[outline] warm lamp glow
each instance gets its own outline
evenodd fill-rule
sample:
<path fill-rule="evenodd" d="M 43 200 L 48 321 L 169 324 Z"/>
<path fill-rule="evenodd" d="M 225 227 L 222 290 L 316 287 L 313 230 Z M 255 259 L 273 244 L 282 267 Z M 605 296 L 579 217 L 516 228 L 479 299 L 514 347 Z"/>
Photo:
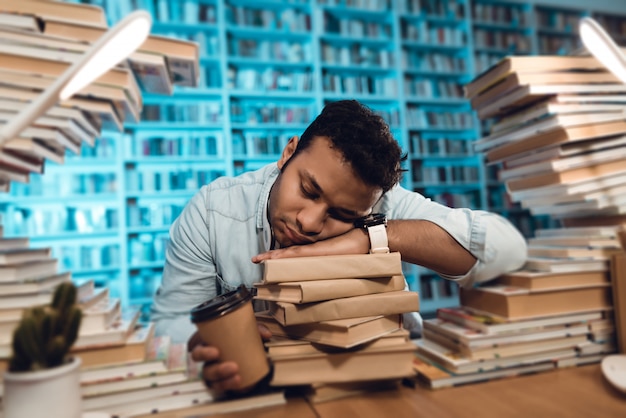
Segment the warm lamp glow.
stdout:
<path fill-rule="evenodd" d="M 582 41 L 587 50 L 601 62 L 604 66 L 624 83 L 626 83 L 626 57 L 620 48 L 596 21 L 588 17 L 584 17 L 579 24 L 579 33 Z"/>
<path fill-rule="evenodd" d="M 66 100 L 134 52 L 148 37 L 152 24 L 152 20 L 150 14 L 144 11 L 137 11 L 130 14 L 109 30 L 91 45 L 89 49 L 34 100 L 0 129 L 0 146 L 6 141 L 16 137 L 35 120 L 60 100 Z"/>

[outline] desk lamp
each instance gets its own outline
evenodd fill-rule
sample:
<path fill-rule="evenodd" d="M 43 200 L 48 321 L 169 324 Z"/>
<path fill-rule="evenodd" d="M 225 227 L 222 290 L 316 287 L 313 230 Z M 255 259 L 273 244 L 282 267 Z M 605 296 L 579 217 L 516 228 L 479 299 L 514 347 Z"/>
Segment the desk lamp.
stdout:
<path fill-rule="evenodd" d="M 581 18 L 579 25 L 579 32 L 582 42 L 587 50 L 602 64 L 620 80 L 626 84 L 626 56 L 620 48 L 596 21 L 589 17 Z M 601 364 L 602 372 L 609 382 L 622 391 L 626 392 L 626 354 L 615 354 L 604 357 Z M 620 240 L 624 250 L 626 251 L 626 239 L 622 236 L 625 232 L 620 230 Z M 620 337 L 626 341 L 626 335 Z M 626 306 L 622 308 L 626 311 Z M 626 347 L 621 347 L 623 351 Z"/>
<path fill-rule="evenodd" d="M 17 136 L 35 120 L 60 100 L 66 100 L 123 60 L 136 50 L 146 39 L 149 34 L 152 24 L 151 14 L 140 10 L 128 15 L 100 37 L 89 49 L 34 100 L 6 124 L 0 128 L 0 149 L 3 143 Z"/>

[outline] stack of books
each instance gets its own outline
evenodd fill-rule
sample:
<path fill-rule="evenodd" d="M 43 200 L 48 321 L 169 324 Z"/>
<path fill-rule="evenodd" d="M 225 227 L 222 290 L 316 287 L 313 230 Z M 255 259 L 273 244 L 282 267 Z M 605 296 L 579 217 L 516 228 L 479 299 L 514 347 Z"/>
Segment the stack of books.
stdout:
<path fill-rule="evenodd" d="M 274 369 L 271 384 L 275 386 L 303 385 L 316 384 L 316 388 L 329 384 L 339 385 L 338 390 L 348 393 L 356 387 L 350 386 L 356 382 L 396 379 L 412 375 L 411 363 L 415 346 L 409 339 L 409 333 L 402 328 L 403 314 L 420 310 L 417 292 L 407 291 L 399 253 L 380 254 L 338 255 L 268 260 L 264 262 L 264 281 L 256 284 L 256 299 L 266 300 L 268 310 L 257 314 L 257 320 L 271 330 L 274 338 L 265 344 Z"/>
<path fill-rule="evenodd" d="M 46 160 L 63 163 L 67 152 L 78 153 L 83 144 L 92 145 L 103 129 L 122 130 L 124 122 L 135 122 L 139 120 L 143 105 L 142 92 L 165 94 L 172 94 L 174 86 L 198 86 L 199 70 L 199 52 L 197 43 L 152 35 L 131 56 L 70 98 L 53 106 L 17 137 L 10 139 L 0 147 L 0 191 L 9 191 L 11 181 L 28 182 L 30 173 L 43 173 Z M 50 1 L 25 0 L 4 2 L 0 14 L 0 75 L 2 82 L 0 88 L 0 126 L 6 123 L 50 85 L 98 39 L 108 30 L 106 16 L 102 7 L 87 4 Z"/>
<path fill-rule="evenodd" d="M 624 258 L 624 250 L 618 237 L 626 221 L 626 201 L 622 196 L 626 186 L 626 126 L 622 114 L 626 98 L 626 87 L 591 56 L 539 57 L 507 57 L 466 85 L 465 92 L 480 118 L 491 121 L 491 133 L 474 144 L 476 150 L 485 153 L 488 164 L 499 164 L 499 178 L 505 184 L 511 200 L 530 210 L 532 214 L 550 216 L 560 227 L 540 229 L 528 241 L 528 261 L 522 270 L 503 275 L 480 287 L 460 290 L 461 308 L 454 310 L 439 310 L 437 319 L 425 321 L 425 337 L 418 350 L 416 369 L 432 386 L 443 386 L 599 361 L 603 356 L 616 350 L 616 324 L 625 311 L 617 312 L 618 286 L 626 281 L 623 263 L 620 268 L 615 262 Z M 506 329 L 506 334 L 499 335 L 497 329 Z M 476 325 L 482 320 L 491 325 Z"/>

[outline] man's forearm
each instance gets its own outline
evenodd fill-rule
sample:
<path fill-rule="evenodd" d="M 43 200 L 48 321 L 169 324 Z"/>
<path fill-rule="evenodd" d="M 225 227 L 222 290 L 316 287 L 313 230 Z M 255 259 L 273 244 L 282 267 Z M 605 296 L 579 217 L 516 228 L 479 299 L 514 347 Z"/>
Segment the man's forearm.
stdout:
<path fill-rule="evenodd" d="M 476 262 L 476 258 L 443 229 L 432 222 L 421 220 L 389 220 L 387 229 L 390 251 L 400 251 L 403 261 L 426 267 L 440 273 L 452 276 L 458 276 L 466 274 Z"/>

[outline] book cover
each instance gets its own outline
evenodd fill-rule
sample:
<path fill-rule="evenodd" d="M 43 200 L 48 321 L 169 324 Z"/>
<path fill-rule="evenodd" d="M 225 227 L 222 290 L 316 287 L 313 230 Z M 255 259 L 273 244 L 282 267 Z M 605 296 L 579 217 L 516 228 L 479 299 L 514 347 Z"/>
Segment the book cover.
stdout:
<path fill-rule="evenodd" d="M 513 333 L 538 329 L 554 326 L 583 322 L 587 322 L 603 318 L 603 311 L 564 315 L 556 315 L 528 320 L 519 320 L 513 321 L 506 318 L 485 313 L 472 312 L 460 306 L 459 307 L 441 308 L 437 309 L 437 317 L 450 322 L 453 322 L 465 328 L 470 328 L 488 335 L 507 335 Z"/>
<path fill-rule="evenodd" d="M 561 289 L 579 287 L 591 287 L 601 285 L 606 285 L 610 283 L 610 277 L 607 271 L 602 269 L 595 271 L 580 271 L 563 273 L 540 272 L 525 270 L 521 270 L 504 274 L 489 283 L 492 284 L 520 287 L 532 290 L 544 290 Z"/>
<path fill-rule="evenodd" d="M 305 304 L 294 304 L 286 302 L 268 302 L 270 313 L 281 325 L 285 326 L 332 320 L 354 318 L 368 316 L 399 314 L 419 311 L 419 297 L 416 292 L 406 291 L 393 291 L 384 293 L 343 298 Z"/>
<path fill-rule="evenodd" d="M 473 308 L 508 318 L 528 319 L 542 316 L 600 310 L 612 307 L 610 287 L 604 286 L 546 291 L 531 291 L 521 288 L 494 285 L 470 289 L 460 288 L 460 301 L 462 306 Z"/>
<path fill-rule="evenodd" d="M 373 340 L 402 328 L 402 315 L 398 314 L 373 316 L 338 320 L 325 321 L 287 326 L 283 326 L 267 312 L 256 312 L 257 322 L 265 326 L 271 331 L 273 336 L 294 338 L 335 347 L 350 348 Z"/>
<path fill-rule="evenodd" d="M 336 255 L 274 259 L 265 260 L 262 264 L 264 269 L 263 282 L 268 283 L 288 282 L 310 280 L 346 279 L 361 278 L 387 277 L 403 274 L 400 255 L 397 251 L 383 254 L 362 254 Z"/>
<path fill-rule="evenodd" d="M 550 362 L 533 364 L 481 372 L 464 374 L 455 374 L 438 365 L 433 361 L 422 356 L 416 355 L 413 364 L 415 370 L 419 379 L 426 383 L 432 389 L 437 389 L 449 387 L 460 386 L 465 384 L 483 382 L 498 379 L 525 375 L 549 370 L 553 370 L 555 366 Z"/>
<path fill-rule="evenodd" d="M 259 283 L 254 284 L 257 290 L 256 299 L 296 303 L 306 303 L 348 297 L 402 290 L 407 286 L 403 274 L 384 278 L 362 279 L 335 279 L 331 282 L 324 280 L 315 280 L 299 282 L 287 282 L 271 284 Z"/>
<path fill-rule="evenodd" d="M 274 367 L 274 371 L 270 385 L 275 386 L 301 385 L 314 383 L 349 382 L 387 379 L 407 377 L 413 375 L 412 360 L 416 347 L 411 341 L 400 345 L 369 350 L 361 350 L 328 354 L 322 353 L 303 356 L 295 355 L 275 356 L 271 358 Z"/>
<path fill-rule="evenodd" d="M 618 351 L 623 354 L 626 354 L 626 253 L 621 253 L 613 256 L 611 260 L 612 286 L 612 300 L 614 308 L 614 314 L 615 328 L 617 339 Z"/>

